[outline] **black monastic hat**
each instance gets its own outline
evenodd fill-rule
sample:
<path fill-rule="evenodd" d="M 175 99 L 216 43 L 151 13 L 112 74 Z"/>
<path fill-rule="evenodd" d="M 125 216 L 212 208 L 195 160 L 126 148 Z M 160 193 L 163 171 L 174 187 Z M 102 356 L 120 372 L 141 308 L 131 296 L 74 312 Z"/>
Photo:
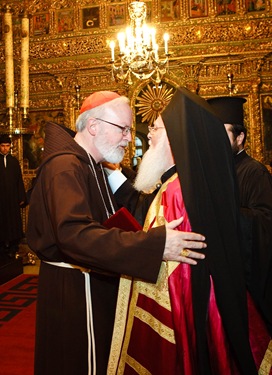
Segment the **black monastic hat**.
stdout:
<path fill-rule="evenodd" d="M 207 100 L 209 104 L 210 104 L 214 111 L 222 121 L 226 124 L 236 124 L 243 125 L 244 120 L 243 105 L 246 101 L 246 99 L 239 97 L 218 97 L 212 98 Z"/>
<path fill-rule="evenodd" d="M 0 144 L 7 144 L 5 143 L 11 144 L 11 139 L 8 134 L 1 134 L 0 137 Z"/>

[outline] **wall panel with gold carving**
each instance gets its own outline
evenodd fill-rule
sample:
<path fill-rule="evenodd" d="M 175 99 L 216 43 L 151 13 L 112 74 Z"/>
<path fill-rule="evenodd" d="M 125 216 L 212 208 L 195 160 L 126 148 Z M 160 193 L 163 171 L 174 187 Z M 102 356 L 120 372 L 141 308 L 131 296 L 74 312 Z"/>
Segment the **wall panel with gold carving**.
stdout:
<path fill-rule="evenodd" d="M 267 0 L 235 0 L 231 2 L 224 2 L 217 0 L 147 0 L 147 20 L 157 28 L 158 40 L 162 40 L 162 35 L 166 30 L 170 35 L 170 74 L 165 77 L 165 82 L 175 87 L 182 85 L 206 98 L 232 93 L 247 98 L 246 119 L 249 130 L 248 149 L 253 156 L 267 164 L 272 160 L 271 149 L 271 128 L 272 66 L 272 34 L 271 21 L 272 15 L 271 2 Z M 145 92 L 148 82 L 135 83 L 130 87 L 114 81 L 111 76 L 109 41 L 128 23 L 127 1 L 97 0 L 46 0 L 42 2 L 35 0 L 24 2 L 20 0 L 8 1 L 13 9 L 15 84 L 20 91 L 20 28 L 19 17 L 23 5 L 27 3 L 27 11 L 31 14 L 30 23 L 30 113 L 49 112 L 63 114 L 62 120 L 65 125 L 74 127 L 76 108 L 89 93 L 98 90 L 114 90 L 128 95 L 134 105 Z M 2 12 L 0 40 L 0 115 L 2 119 L 6 110 L 4 76 L 5 57 L 4 44 L 5 35 Z M 78 96 L 74 88 L 81 87 Z M 163 51 L 162 41 L 160 46 Z"/>

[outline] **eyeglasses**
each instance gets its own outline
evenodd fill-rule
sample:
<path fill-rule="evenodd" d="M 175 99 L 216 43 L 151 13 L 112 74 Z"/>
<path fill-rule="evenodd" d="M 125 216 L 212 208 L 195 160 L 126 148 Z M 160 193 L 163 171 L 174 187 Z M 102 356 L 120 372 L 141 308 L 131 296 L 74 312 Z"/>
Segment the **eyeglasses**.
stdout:
<path fill-rule="evenodd" d="M 151 134 L 155 132 L 159 129 L 164 129 L 164 127 L 160 127 L 148 126 L 148 130 Z"/>
<path fill-rule="evenodd" d="M 131 134 L 131 127 L 127 126 L 124 126 L 124 127 L 114 123 L 98 118 L 94 118 L 97 120 L 107 123 L 116 127 L 117 127 L 122 130 L 122 134 L 125 136 L 129 134 L 130 132 Z"/>

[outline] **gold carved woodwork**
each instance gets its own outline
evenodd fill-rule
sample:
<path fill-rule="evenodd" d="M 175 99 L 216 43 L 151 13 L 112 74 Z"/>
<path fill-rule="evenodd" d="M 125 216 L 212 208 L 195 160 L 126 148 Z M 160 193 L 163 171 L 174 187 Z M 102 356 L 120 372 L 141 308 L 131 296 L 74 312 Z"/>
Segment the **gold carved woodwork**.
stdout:
<path fill-rule="evenodd" d="M 162 39 L 162 35 L 166 30 L 170 35 L 169 49 L 171 53 L 169 65 L 170 73 L 165 78 L 165 83 L 173 87 L 182 85 L 206 98 L 229 95 L 227 74 L 233 74 L 233 93 L 246 98 L 245 113 L 249 133 L 247 147 L 252 156 L 268 164 L 272 159 L 272 150 L 266 150 L 264 146 L 264 124 L 262 114 L 262 96 L 272 98 L 272 32 L 271 23 L 272 9 L 270 0 L 264 0 L 264 10 L 253 12 L 247 10 L 245 0 L 236 0 L 236 14 L 218 15 L 220 1 L 212 0 L 203 1 L 206 7 L 204 16 L 192 17 L 191 11 L 193 0 L 180 0 L 177 14 L 171 22 L 163 21 L 162 0 L 148 0 L 151 11 L 151 22 L 157 28 L 158 40 Z M 19 72 L 20 62 L 20 30 L 15 22 L 24 6 L 31 15 L 30 22 L 30 112 L 47 111 L 62 112 L 64 124 L 74 129 L 77 114 L 75 85 L 80 85 L 80 97 L 81 103 L 87 95 L 98 90 L 112 90 L 129 96 L 135 116 L 138 109 L 136 100 L 144 95 L 148 82 L 138 82 L 130 88 L 111 79 L 109 42 L 123 26 L 109 26 L 109 7 L 122 3 L 126 5 L 130 1 L 102 0 L 30 0 L 23 2 L 19 0 L 10 0 L 9 5 L 13 8 L 14 30 L 14 50 L 15 72 Z M 5 81 L 4 72 L 5 54 L 2 30 L 0 42 L 0 115 L 0 125 L 5 112 Z M 83 28 L 83 8 L 99 7 L 99 27 Z M 68 31 L 60 32 L 58 28 L 59 19 L 66 14 L 71 15 L 72 20 Z M 37 25 L 38 14 L 47 24 L 46 29 L 39 29 Z M 135 122 L 133 128 L 133 138 L 137 130 Z M 134 151 L 132 146 L 129 156 Z M 171 6 L 174 1 L 168 1 Z M 154 109 L 153 116 L 157 114 Z M 24 173 L 28 171 L 26 166 Z"/>
<path fill-rule="evenodd" d="M 156 86 L 151 82 L 145 86 L 145 87 L 139 94 L 136 98 L 135 106 L 137 109 L 136 111 L 139 116 L 140 114 L 142 118 L 141 122 L 146 122 L 151 127 L 156 119 L 167 105 L 171 99 L 174 93 L 174 87 L 168 87 L 164 82 L 158 86 Z"/>

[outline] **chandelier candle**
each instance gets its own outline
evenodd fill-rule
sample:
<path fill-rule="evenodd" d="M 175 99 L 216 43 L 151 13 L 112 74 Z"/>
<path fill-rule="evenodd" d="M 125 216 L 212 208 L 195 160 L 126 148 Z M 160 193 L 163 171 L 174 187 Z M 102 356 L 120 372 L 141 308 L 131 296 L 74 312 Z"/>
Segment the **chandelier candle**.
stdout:
<path fill-rule="evenodd" d="M 165 57 L 160 60 L 159 53 L 159 47 L 156 41 L 156 29 L 148 27 L 145 22 L 146 16 L 146 4 L 142 1 L 132 1 L 128 7 L 130 19 L 130 25 L 125 32 L 118 33 L 117 37 L 119 49 L 118 59 L 115 58 L 115 42 L 111 41 L 109 45 L 111 50 L 112 75 L 114 79 L 132 84 L 133 83 L 132 78 L 143 80 L 151 78 L 156 85 L 160 83 L 162 78 L 168 71 L 168 60 L 169 56 L 168 47 L 169 35 L 165 34 L 163 38 L 164 40 L 164 47 Z"/>

